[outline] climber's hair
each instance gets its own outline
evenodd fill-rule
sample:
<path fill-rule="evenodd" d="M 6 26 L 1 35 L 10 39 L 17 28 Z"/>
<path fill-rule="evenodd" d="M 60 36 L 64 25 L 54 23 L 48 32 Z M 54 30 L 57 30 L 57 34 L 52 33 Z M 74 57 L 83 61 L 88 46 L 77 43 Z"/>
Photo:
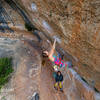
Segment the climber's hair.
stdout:
<path fill-rule="evenodd" d="M 61 75 L 61 71 L 57 71 L 57 75 L 59 72 Z"/>
<path fill-rule="evenodd" d="M 45 57 L 46 58 L 48 58 L 48 56 L 43 50 L 42 52 L 42 62 L 41 62 L 43 67 L 44 65 L 45 67 L 46 61 Z"/>

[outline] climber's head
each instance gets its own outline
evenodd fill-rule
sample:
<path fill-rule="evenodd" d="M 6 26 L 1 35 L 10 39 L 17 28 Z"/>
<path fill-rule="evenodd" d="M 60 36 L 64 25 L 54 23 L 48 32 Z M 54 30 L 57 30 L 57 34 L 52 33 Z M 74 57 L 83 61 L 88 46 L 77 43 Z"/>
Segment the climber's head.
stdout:
<path fill-rule="evenodd" d="M 59 71 L 56 73 L 59 75 L 61 75 L 61 72 Z"/>

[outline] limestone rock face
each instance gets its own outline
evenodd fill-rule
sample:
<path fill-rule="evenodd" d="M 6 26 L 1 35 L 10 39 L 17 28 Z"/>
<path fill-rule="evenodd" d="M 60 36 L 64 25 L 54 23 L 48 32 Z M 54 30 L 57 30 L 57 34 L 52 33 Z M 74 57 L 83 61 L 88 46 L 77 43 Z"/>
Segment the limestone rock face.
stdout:
<path fill-rule="evenodd" d="M 12 56 L 14 59 L 14 64 L 15 72 L 10 81 L 1 91 L 0 96 L 0 100 L 6 99 L 9 100 L 30 100 L 34 99 L 36 94 L 39 92 L 40 100 L 100 100 L 100 93 L 96 93 L 100 90 L 100 66 L 99 68 L 100 62 L 100 43 L 99 24 L 100 18 L 99 20 L 100 6 L 99 8 L 100 1 L 98 0 L 43 0 L 4 0 L 10 2 L 10 6 L 2 0 L 0 2 L 0 6 L 3 5 L 0 9 L 3 7 L 8 14 L 4 14 L 4 10 L 1 14 L 0 18 L 10 15 L 13 22 L 12 23 L 6 19 L 7 25 L 14 31 L 10 34 L 9 31 L 5 31 L 5 34 L 0 28 L 0 57 L 7 56 Z M 57 42 L 56 50 L 65 55 L 64 61 L 72 60 L 74 67 L 68 69 L 63 67 L 61 70 L 64 76 L 64 94 L 56 94 L 53 87 L 54 85 L 52 75 L 51 77 L 53 71 L 51 62 L 47 60 L 47 66 L 41 66 L 41 47 L 42 47 L 48 50 L 50 49 L 49 43 L 56 38 Z M 29 21 L 39 29 L 28 33 L 24 26 L 25 21 Z M 14 1 L 17 7 L 13 6 L 12 1 Z M 25 14 L 29 17 L 27 19 L 25 16 Z M 31 33 L 34 32 L 35 36 Z M 26 12 L 24 15 L 23 11 Z M 1 22 L 0 26 L 3 24 Z M 21 9 L 20 11 L 17 9 Z M 40 39 L 40 41 L 37 40 Z M 13 24 L 14 21 L 14 26 Z"/>
<path fill-rule="evenodd" d="M 41 68 L 40 56 L 37 49 L 36 50 L 37 38 L 35 37 L 26 30 L 25 29 L 23 17 L 15 10 L 14 9 L 16 8 L 13 8 L 7 4 L 4 0 L 0 0 L 0 58 L 5 57 L 12 57 L 12 64 L 14 71 L 11 75 L 8 82 L 0 90 L 0 100 L 32 100 L 30 99 L 34 98 L 35 94 L 39 93 L 39 86 L 40 74 Z M 32 42 L 33 39 L 36 42 Z M 34 47 L 35 45 L 35 49 Z M 25 35 L 26 34 L 28 35 Z M 34 43 L 36 44 L 33 44 Z"/>
<path fill-rule="evenodd" d="M 64 84 L 65 82 L 64 86 L 65 92 L 67 96 L 68 100 L 99 100 L 95 98 L 96 96 L 96 94 L 92 88 L 84 82 L 81 78 L 73 69 L 69 69 L 66 76 L 65 75 L 65 79 Z"/>
<path fill-rule="evenodd" d="M 33 51 L 33 48 L 28 44 L 24 42 L 24 43 L 17 39 L 4 38 L 0 38 L 0 57 L 12 57 L 13 59 L 13 63 L 14 71 L 13 75 L 8 83 L 1 89 L 0 94 L 0 100 L 21 100 L 19 99 L 24 100 L 31 100 L 34 95 L 33 94 L 39 91 L 39 86 L 40 68 L 41 70 L 40 63 L 40 57 L 37 52 L 37 50 L 35 53 L 35 48 Z"/>
<path fill-rule="evenodd" d="M 73 62 L 75 63 L 77 67 L 76 70 L 81 76 L 85 78 L 86 81 L 90 84 L 92 84 L 94 81 L 94 87 L 98 89 L 100 92 L 100 15 L 99 17 L 100 9 L 100 1 L 98 0 L 54 0 L 15 0 L 24 10 L 28 15 L 33 24 L 37 26 L 37 28 L 42 30 L 48 36 L 52 39 L 56 38 L 59 45 L 73 57 L 75 61 Z"/>

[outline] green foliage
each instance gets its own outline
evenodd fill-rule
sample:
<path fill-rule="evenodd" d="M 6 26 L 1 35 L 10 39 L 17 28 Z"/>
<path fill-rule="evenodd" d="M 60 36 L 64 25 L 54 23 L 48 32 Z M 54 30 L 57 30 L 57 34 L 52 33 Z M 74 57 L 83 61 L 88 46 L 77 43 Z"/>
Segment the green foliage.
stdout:
<path fill-rule="evenodd" d="M 35 26 L 28 23 L 25 23 L 25 28 L 29 31 L 33 31 L 31 30 L 35 31 L 33 30 L 38 30 Z"/>
<path fill-rule="evenodd" d="M 32 31 L 32 26 L 30 24 L 26 23 L 25 22 L 25 27 L 28 31 Z"/>
<path fill-rule="evenodd" d="M 4 0 L 8 3 L 12 2 L 9 0 L 8 0 Z"/>
<path fill-rule="evenodd" d="M 84 63 L 83 65 L 84 67 L 88 67 L 88 65 Z"/>
<path fill-rule="evenodd" d="M 0 99 L 2 100 L 6 100 L 6 97 L 4 96 Z"/>
<path fill-rule="evenodd" d="M 12 64 L 12 58 L 0 58 L 0 88 L 2 88 L 2 86 L 6 84 L 8 82 L 9 76 L 13 71 Z"/>
<path fill-rule="evenodd" d="M 52 12 L 51 10 L 49 16 L 52 17 Z"/>

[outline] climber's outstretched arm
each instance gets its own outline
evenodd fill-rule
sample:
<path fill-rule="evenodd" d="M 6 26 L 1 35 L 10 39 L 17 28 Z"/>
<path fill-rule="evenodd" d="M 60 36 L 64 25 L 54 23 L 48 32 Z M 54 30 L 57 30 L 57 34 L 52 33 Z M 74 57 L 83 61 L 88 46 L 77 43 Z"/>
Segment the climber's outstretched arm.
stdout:
<path fill-rule="evenodd" d="M 45 51 L 43 52 L 46 53 L 51 61 L 54 61 L 55 58 L 53 56 L 55 48 L 56 42 L 56 38 L 50 51 L 51 52 Z"/>
<path fill-rule="evenodd" d="M 56 42 L 56 38 L 51 49 L 48 55 L 48 56 L 51 61 L 54 61 L 54 59 L 53 55 L 55 50 Z"/>

